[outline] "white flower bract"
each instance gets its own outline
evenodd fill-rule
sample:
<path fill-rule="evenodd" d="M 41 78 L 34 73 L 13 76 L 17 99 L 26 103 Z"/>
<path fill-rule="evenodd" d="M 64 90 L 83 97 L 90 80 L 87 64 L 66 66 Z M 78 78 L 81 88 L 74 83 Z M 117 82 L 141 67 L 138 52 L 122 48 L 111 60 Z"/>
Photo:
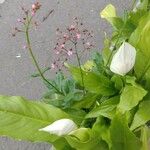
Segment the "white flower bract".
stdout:
<path fill-rule="evenodd" d="M 39 131 L 43 131 L 47 132 L 51 134 L 54 134 L 60 136 L 66 135 L 73 131 L 77 129 L 77 126 L 72 120 L 68 119 L 62 119 L 58 120 L 54 122 L 48 126 L 41 129 L 39 129 Z"/>
<path fill-rule="evenodd" d="M 126 42 L 124 42 L 120 47 L 118 51 L 117 51 L 113 57 L 110 65 L 110 69 L 113 73 L 118 74 L 123 76 L 129 72 L 134 66 L 136 57 L 136 49 L 130 44 Z"/>

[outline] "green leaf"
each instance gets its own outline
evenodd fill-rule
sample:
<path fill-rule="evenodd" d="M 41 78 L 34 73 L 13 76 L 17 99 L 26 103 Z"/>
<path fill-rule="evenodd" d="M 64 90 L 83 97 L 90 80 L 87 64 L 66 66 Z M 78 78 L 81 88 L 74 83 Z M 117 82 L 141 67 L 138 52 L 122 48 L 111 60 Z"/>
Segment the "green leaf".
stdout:
<path fill-rule="evenodd" d="M 97 107 L 95 108 L 87 114 L 86 118 L 93 118 L 97 117 L 102 116 L 112 119 L 116 111 L 117 104 L 119 103 L 119 96 L 116 96 L 111 98 L 107 100 L 106 100 Z"/>
<path fill-rule="evenodd" d="M 122 19 L 118 17 L 117 18 L 116 11 L 115 7 L 111 4 L 110 4 L 106 6 L 100 13 L 101 18 L 103 18 L 107 20 L 107 21 L 111 23 L 112 26 L 119 30 L 120 29 L 123 27 L 124 23 Z"/>
<path fill-rule="evenodd" d="M 52 84 L 64 95 L 68 94 L 69 92 L 73 92 L 75 89 L 75 84 L 76 84 L 74 80 L 69 78 L 65 78 L 62 72 L 58 72 L 56 75 L 56 76 L 54 80 L 49 80 L 48 78 L 48 81 Z M 50 92 L 57 93 L 57 92 L 51 85 L 46 82 L 44 82 L 47 87 L 48 88 Z"/>
<path fill-rule="evenodd" d="M 137 78 L 140 80 L 145 77 L 147 71 L 148 73 L 149 70 L 150 60 L 147 54 L 146 56 L 142 51 L 138 50 L 140 51 L 137 51 L 136 61 L 134 69 L 136 74 Z"/>
<path fill-rule="evenodd" d="M 104 63 L 103 59 L 102 54 L 101 54 L 97 52 L 94 53 L 92 58 L 94 63 L 95 63 L 94 70 L 94 71 L 98 73 L 102 73 L 104 69 Z"/>
<path fill-rule="evenodd" d="M 75 91 L 73 91 L 69 93 L 64 97 L 63 104 L 62 103 L 63 108 L 69 108 L 70 107 L 75 103 L 82 100 L 83 96 L 83 91 L 77 90 Z"/>
<path fill-rule="evenodd" d="M 50 142 L 48 143 L 55 141 L 58 137 L 49 134 L 45 132 L 41 132 L 37 130 L 44 127 L 59 119 L 64 118 L 69 118 L 69 117 L 66 113 L 55 107 L 40 102 L 36 102 L 28 101 L 25 99 L 21 97 L 17 97 L 13 96 L 14 97 L 4 96 L 0 96 L 0 135 L 4 136 L 8 136 L 19 140 L 26 140 L 34 142 L 42 141 L 45 142 Z"/>
<path fill-rule="evenodd" d="M 109 96 L 115 94 L 116 92 L 115 88 L 114 90 L 113 82 L 112 82 L 106 77 L 105 76 L 96 74 L 92 72 L 88 72 L 82 71 L 83 72 L 83 76 L 85 89 L 92 93 L 96 93 L 101 94 L 105 96 Z M 80 71 L 80 69 L 76 67 L 70 66 L 68 66 L 68 67 L 74 78 L 74 79 L 82 85 L 82 81 Z"/>
<path fill-rule="evenodd" d="M 140 3 L 140 5 L 139 3 L 137 8 L 137 6 L 134 7 L 134 11 L 131 11 L 129 15 L 130 15 L 130 20 L 134 25 L 138 26 L 140 20 L 145 14 L 146 16 L 146 14 L 148 11 L 148 5 L 149 1 L 148 3 L 149 0 L 141 0 Z M 138 3 L 140 2 L 136 2 Z"/>
<path fill-rule="evenodd" d="M 94 61 L 90 60 L 88 60 L 85 64 L 80 67 L 85 71 L 87 71 L 87 72 L 92 70 L 95 66 L 95 65 Z"/>
<path fill-rule="evenodd" d="M 114 75 L 111 79 L 111 81 L 113 81 L 115 85 L 115 88 L 119 90 L 121 90 L 123 87 L 123 81 L 121 77 L 122 76 L 116 75 Z"/>
<path fill-rule="evenodd" d="M 112 17 L 116 17 L 116 11 L 115 7 L 111 4 L 107 5 L 104 9 L 105 10 L 101 10 L 103 11 L 100 13 L 101 18 L 103 18 L 107 19 Z"/>
<path fill-rule="evenodd" d="M 135 47 L 140 49 L 144 54 L 146 54 L 150 53 L 150 50 L 146 49 L 147 46 L 148 48 L 149 42 L 148 44 L 149 35 L 148 37 L 149 33 L 148 31 L 150 26 L 149 23 L 150 25 L 150 13 L 148 13 L 142 17 L 139 22 L 139 24 L 135 31 L 132 34 L 129 40 L 131 44 Z M 145 43 L 142 43 L 143 42 Z"/>
<path fill-rule="evenodd" d="M 84 108 L 88 109 L 89 108 L 94 104 L 95 104 L 95 102 L 98 96 L 97 94 L 89 93 L 88 93 L 83 97 L 84 98 L 79 101 L 76 101 L 73 105 L 72 107 L 75 108 L 80 109 Z"/>
<path fill-rule="evenodd" d="M 149 121 L 150 119 L 150 101 L 148 100 L 149 101 L 144 101 L 140 104 L 139 108 L 134 117 L 134 119 L 132 123 L 130 128 L 132 129 L 130 130 L 133 130 L 143 125 Z"/>
<path fill-rule="evenodd" d="M 97 135 L 97 137 L 103 138 L 101 139 L 104 140 L 109 146 L 109 148 L 111 148 L 111 144 L 110 133 L 109 126 L 110 128 L 110 123 L 107 122 L 109 121 L 105 118 L 103 117 L 98 117 L 92 128 L 93 132 L 94 130 Z"/>
<path fill-rule="evenodd" d="M 61 108 L 63 104 L 64 96 L 57 94 L 51 91 L 49 91 L 43 95 L 43 97 L 42 101 L 47 104 L 53 105 L 53 106 Z"/>
<path fill-rule="evenodd" d="M 141 132 L 141 136 L 142 146 L 141 150 L 149 150 L 149 143 L 148 132 L 148 128 L 149 127 L 145 126 L 143 128 L 142 126 Z"/>
<path fill-rule="evenodd" d="M 64 137 L 59 138 L 58 140 L 56 140 L 55 142 L 53 142 L 53 145 L 55 149 L 54 150 L 56 149 L 56 150 L 77 150 L 71 147 L 67 141 Z M 52 150 L 53 150 L 53 149 Z"/>
<path fill-rule="evenodd" d="M 69 108 L 64 110 L 73 120 L 76 124 L 80 126 L 85 117 L 86 113 L 82 110 L 78 109 L 73 109 Z"/>
<path fill-rule="evenodd" d="M 122 111 L 120 112 L 125 112 L 130 110 L 136 106 L 143 98 L 147 93 L 147 91 L 140 86 L 139 85 L 135 86 L 131 85 L 126 85 L 125 88 L 124 88 L 120 98 L 120 102 L 118 106 L 118 109 Z"/>
<path fill-rule="evenodd" d="M 143 10 L 137 10 L 136 12 L 132 12 L 134 11 L 130 12 L 129 16 L 130 14 L 130 21 L 137 27 L 139 23 L 141 18 L 145 15 L 146 15 L 147 11 Z"/>
<path fill-rule="evenodd" d="M 110 129 L 110 132 L 112 144 L 112 150 L 140 150 L 141 148 L 141 143 L 139 139 L 131 132 L 128 126 L 128 123 L 126 117 L 121 114 L 117 114 L 113 119 Z"/>
<path fill-rule="evenodd" d="M 150 33 L 150 13 L 147 13 L 146 15 L 142 17 L 137 28 L 133 33 L 130 38 L 130 40 L 129 40 L 132 45 L 138 49 L 136 61 L 135 66 L 135 72 L 137 76 L 138 79 L 144 78 L 145 75 L 148 70 L 149 70 L 150 66 L 150 48 L 149 50 L 150 44 L 150 35 L 149 37 Z"/>
<path fill-rule="evenodd" d="M 106 142 L 105 142 L 96 136 L 96 134 L 90 129 L 85 128 L 81 128 L 72 132 L 71 133 L 70 135 L 66 136 L 66 139 L 71 146 L 77 150 L 93 150 L 91 149 L 98 150 L 108 150 L 108 146 L 107 146 Z"/>

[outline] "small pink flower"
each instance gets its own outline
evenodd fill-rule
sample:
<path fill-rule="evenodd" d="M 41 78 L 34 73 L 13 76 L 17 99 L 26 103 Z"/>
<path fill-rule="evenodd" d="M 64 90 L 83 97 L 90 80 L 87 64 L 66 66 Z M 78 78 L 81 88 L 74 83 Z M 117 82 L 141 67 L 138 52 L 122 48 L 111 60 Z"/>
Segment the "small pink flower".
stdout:
<path fill-rule="evenodd" d="M 57 56 L 59 54 L 61 53 L 58 51 L 56 51 Z"/>
<path fill-rule="evenodd" d="M 55 69 L 55 64 L 53 62 L 51 65 L 52 70 L 53 69 Z"/>
<path fill-rule="evenodd" d="M 62 49 L 66 46 L 63 44 L 61 44 L 60 47 Z"/>
<path fill-rule="evenodd" d="M 74 53 L 73 52 L 69 50 L 67 53 L 68 56 L 70 56 Z"/>
<path fill-rule="evenodd" d="M 66 39 L 68 39 L 70 37 L 66 34 L 65 34 L 62 36 Z"/>
<path fill-rule="evenodd" d="M 27 49 L 27 46 L 25 45 L 23 45 L 23 49 Z"/>
<path fill-rule="evenodd" d="M 87 42 L 86 44 L 87 46 L 91 46 L 90 42 Z"/>
<path fill-rule="evenodd" d="M 71 30 L 74 30 L 75 28 L 74 24 L 73 26 L 72 24 L 70 27 Z"/>
<path fill-rule="evenodd" d="M 32 4 L 32 8 L 33 10 L 36 9 L 36 5 L 34 4 Z"/>
<path fill-rule="evenodd" d="M 76 35 L 77 39 L 80 39 L 81 38 L 81 34 L 77 33 Z"/>
<path fill-rule="evenodd" d="M 31 14 L 33 16 L 35 16 L 35 11 L 32 11 Z"/>
<path fill-rule="evenodd" d="M 17 22 L 21 23 L 23 21 L 19 18 L 18 17 Z"/>

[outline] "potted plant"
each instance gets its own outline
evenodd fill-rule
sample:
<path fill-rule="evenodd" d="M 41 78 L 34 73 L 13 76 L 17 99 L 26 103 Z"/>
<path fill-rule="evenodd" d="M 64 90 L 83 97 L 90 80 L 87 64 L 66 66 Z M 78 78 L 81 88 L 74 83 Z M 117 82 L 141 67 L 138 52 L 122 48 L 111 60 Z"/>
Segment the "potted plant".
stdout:
<path fill-rule="evenodd" d="M 125 11 L 123 17 L 119 17 L 114 6 L 109 3 L 100 14 L 101 18 L 105 19 L 114 27 L 111 39 L 105 33 L 104 47 L 101 53 L 96 52 L 84 65 L 81 62 L 84 51 L 92 49 L 95 45 L 90 41 L 93 36 L 91 32 L 83 27 L 83 24 L 78 21 L 76 17 L 73 24 L 67 28 L 65 33 L 58 29 L 57 32 L 59 36 L 58 41 L 54 50 L 58 57 L 48 68 L 41 69 L 34 55 L 30 39 L 30 30 L 33 24 L 37 26 L 34 17 L 42 5 L 37 2 L 33 4 L 31 10 L 22 8 L 25 16 L 17 21 L 21 23 L 21 28 L 16 27 L 13 37 L 19 32 L 25 35 L 27 44 L 25 47 L 28 51 L 38 72 L 32 75 L 32 77 L 40 77 L 48 90 L 40 102 L 30 101 L 22 97 L 16 96 L 0 96 L 0 135 L 11 137 L 17 140 L 25 140 L 33 142 L 46 142 L 53 145 L 53 149 L 60 150 L 149 150 L 148 142 L 150 135 L 150 131 L 148 125 L 150 118 L 150 34 L 150 19 L 149 0 L 142 0 L 133 4 L 133 9 L 129 11 Z M 45 72 L 51 69 L 58 69 L 55 80 L 50 80 L 45 76 Z M 77 66 L 72 65 L 68 60 L 72 55 L 77 61 Z M 71 74 L 69 77 L 62 72 L 61 67 L 65 67 Z M 83 51 L 78 51 L 78 42 L 80 41 L 83 47 Z"/>

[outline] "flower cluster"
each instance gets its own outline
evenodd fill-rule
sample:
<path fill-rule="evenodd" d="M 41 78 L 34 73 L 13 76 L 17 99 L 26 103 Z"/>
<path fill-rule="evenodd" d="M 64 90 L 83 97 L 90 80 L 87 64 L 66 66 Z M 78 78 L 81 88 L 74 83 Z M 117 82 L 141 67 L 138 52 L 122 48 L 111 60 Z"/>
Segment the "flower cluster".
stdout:
<path fill-rule="evenodd" d="M 19 32 L 25 32 L 24 29 L 24 27 L 29 25 L 31 24 L 37 28 L 38 24 L 37 21 L 33 20 L 33 18 L 39 9 L 40 9 L 41 5 L 39 2 L 35 2 L 34 5 L 33 3 L 31 9 L 26 9 L 25 7 L 21 7 L 22 11 L 23 11 L 24 15 L 22 18 L 18 18 L 17 21 L 19 23 L 22 25 L 23 25 L 23 28 L 21 25 L 21 30 L 20 27 L 15 27 L 13 32 L 12 35 L 13 36 L 17 36 L 15 35 Z"/>
<path fill-rule="evenodd" d="M 41 5 L 39 2 L 35 2 L 37 3 L 32 4 L 32 11 L 31 11 L 33 16 L 34 16 L 36 12 L 40 9 Z"/>
<path fill-rule="evenodd" d="M 79 60 L 80 61 L 83 56 L 83 53 L 88 52 L 93 48 L 95 47 L 94 41 L 93 38 L 93 31 L 90 31 L 84 27 L 83 23 L 80 23 L 79 19 L 78 18 L 74 18 L 74 20 L 73 24 L 68 27 L 67 27 L 65 31 L 61 31 L 58 27 L 56 31 L 57 37 L 57 42 L 55 47 L 54 48 L 55 59 L 51 65 L 52 70 L 53 69 L 60 70 L 64 67 L 64 62 L 66 62 L 76 57 L 77 56 Z"/>

